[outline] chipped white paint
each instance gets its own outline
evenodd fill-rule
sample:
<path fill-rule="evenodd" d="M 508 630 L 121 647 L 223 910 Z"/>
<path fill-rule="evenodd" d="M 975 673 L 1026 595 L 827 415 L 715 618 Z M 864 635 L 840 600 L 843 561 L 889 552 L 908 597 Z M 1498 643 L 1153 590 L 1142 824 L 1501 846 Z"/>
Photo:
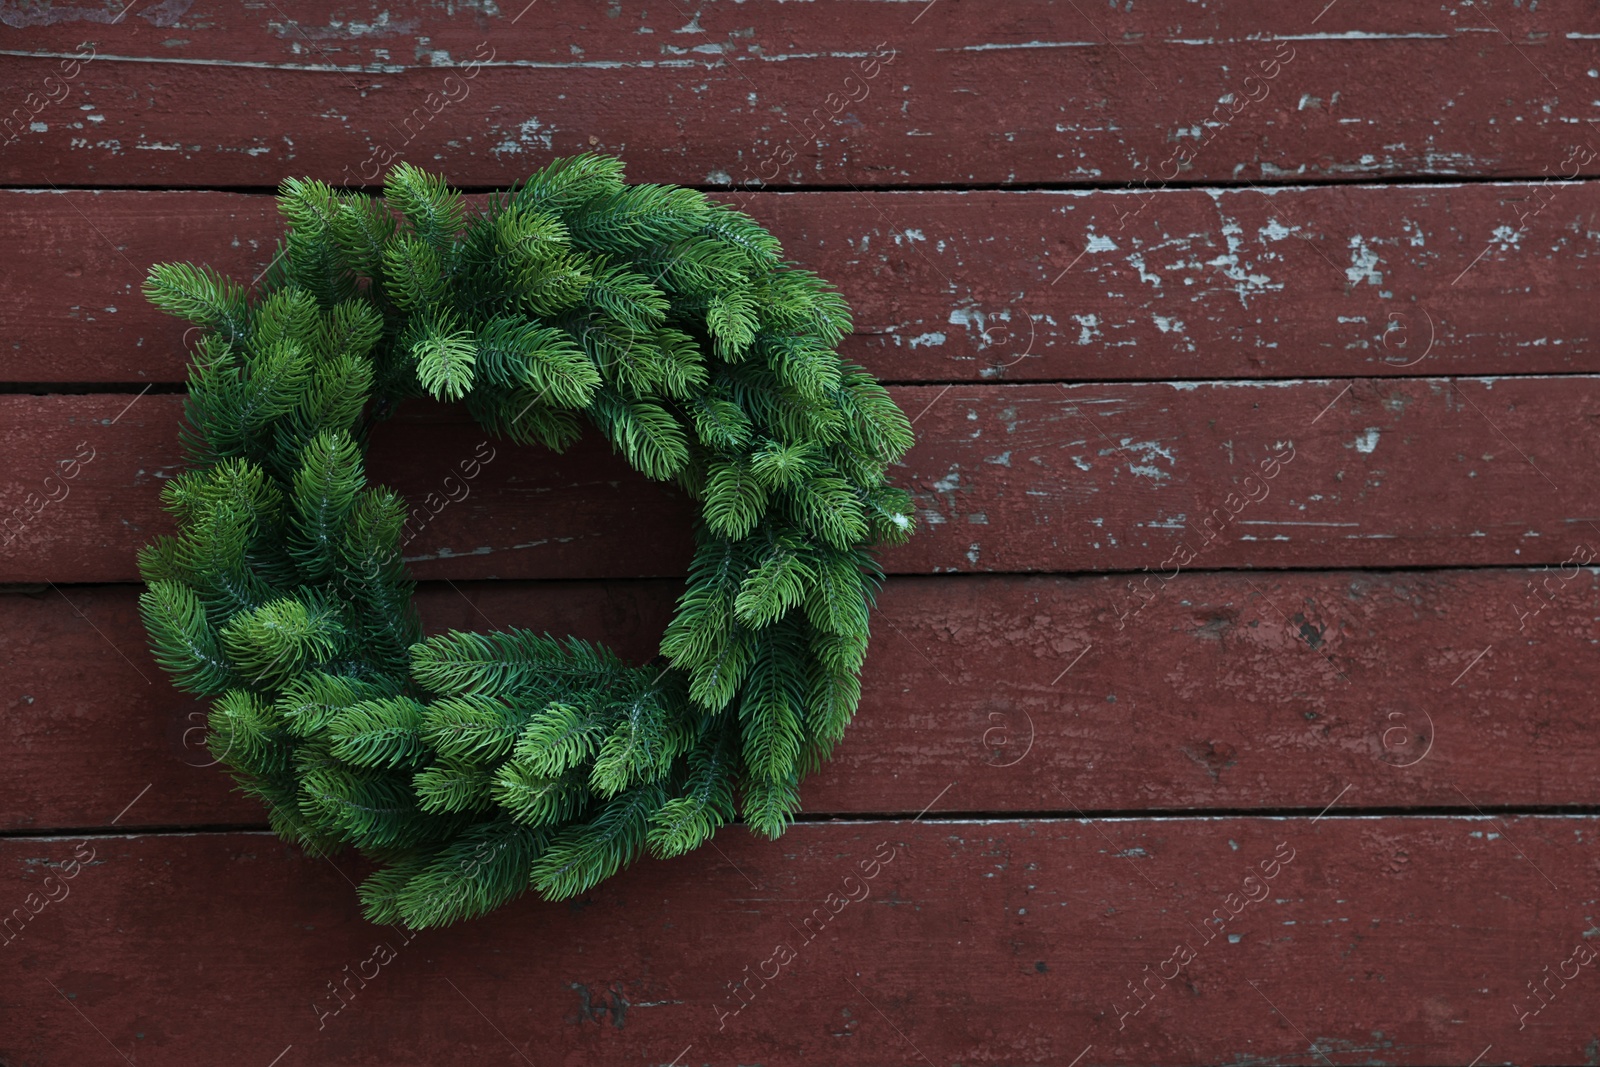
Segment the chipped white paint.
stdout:
<path fill-rule="evenodd" d="M 1284 289 L 1283 283 L 1274 281 L 1270 276 L 1252 270 L 1250 265 L 1243 262 L 1241 256 L 1244 247 L 1242 227 L 1237 220 L 1228 217 L 1222 210 L 1221 193 L 1217 190 L 1207 190 L 1218 213 L 1221 232 L 1227 246 L 1226 251 L 1205 263 L 1219 270 L 1226 278 L 1235 283 L 1234 290 L 1244 308 L 1248 308 L 1248 297 L 1270 291 Z"/>
<path fill-rule="evenodd" d="M 1352 235 L 1349 239 L 1349 245 L 1352 252 L 1352 265 L 1345 271 L 1349 285 L 1354 286 L 1366 281 L 1371 284 L 1381 286 L 1383 278 L 1382 273 L 1375 269 L 1380 261 L 1379 256 L 1368 247 L 1365 238 L 1359 235 Z"/>
<path fill-rule="evenodd" d="M 1136 464 L 1130 462 L 1128 469 L 1134 475 L 1148 477 L 1159 483 L 1171 479 L 1170 472 L 1157 465 L 1157 459 L 1164 459 L 1168 465 L 1175 465 L 1175 457 L 1171 450 L 1163 447 L 1156 441 L 1135 442 L 1129 437 L 1122 437 L 1119 443 L 1122 451 L 1136 453 L 1145 462 Z M 1101 450 L 1101 456 L 1110 454 L 1115 450 Z"/>
<path fill-rule="evenodd" d="M 1359 527 L 1359 522 L 1322 522 L 1300 521 L 1254 520 L 1239 520 L 1240 525 L 1298 526 L 1315 527 Z"/>
<path fill-rule="evenodd" d="M 1295 41 L 1300 40 L 1396 40 L 1418 39 L 1427 40 L 1450 40 L 1450 34 L 1402 33 L 1378 33 L 1363 31 L 1347 31 L 1342 33 L 1317 33 L 1293 35 L 1275 35 L 1267 40 Z"/>
<path fill-rule="evenodd" d="M 1126 257 L 1126 261 L 1138 271 L 1141 281 L 1152 284 L 1155 288 L 1160 289 L 1162 282 L 1160 276 L 1153 272 L 1147 270 L 1143 254 L 1135 251 Z"/>
<path fill-rule="evenodd" d="M 381 62 L 343 64 L 327 63 L 290 63 L 163 56 L 144 56 L 95 53 L 94 61 L 163 65 L 197 66 L 301 72 L 376 73 L 398 74 L 413 70 L 433 69 L 422 65 Z M 577 69 L 623 69 L 690 68 L 703 66 L 703 60 L 681 59 L 677 60 L 590 60 L 563 62 L 520 60 L 471 61 L 480 67 L 566 70 Z M 0 55 L 27 58 L 83 59 L 82 54 L 0 49 Z M 770 56 L 752 52 L 751 58 L 778 61 L 794 58 L 822 58 L 821 54 L 806 54 Z M 838 57 L 877 56 L 877 53 L 836 53 Z M 373 48 L 373 55 L 388 58 L 388 52 Z"/>
<path fill-rule="evenodd" d="M 1097 315 L 1093 313 L 1083 315 L 1074 314 L 1069 316 L 1080 324 L 1080 334 L 1077 344 L 1082 345 L 1087 345 L 1100 336 L 1100 322 Z"/>
<path fill-rule="evenodd" d="M 1103 43 L 1092 41 L 1068 41 L 1058 42 L 1031 41 L 1015 43 L 988 43 L 963 46 L 958 50 L 974 52 L 1012 50 L 1023 50 L 1069 48 L 1088 48 L 1101 47 Z M 941 48 L 936 51 L 952 51 L 957 49 Z"/>
<path fill-rule="evenodd" d="M 507 135 L 503 142 L 489 149 L 493 155 L 520 154 L 528 147 L 551 151 L 554 128 L 547 128 L 536 117 L 530 117 L 519 124 L 517 135 Z"/>
<path fill-rule="evenodd" d="M 1288 228 L 1284 227 L 1275 217 L 1264 227 L 1258 230 L 1258 237 L 1262 242 L 1271 241 L 1275 242 L 1283 240 L 1299 230 L 1299 226 Z"/>

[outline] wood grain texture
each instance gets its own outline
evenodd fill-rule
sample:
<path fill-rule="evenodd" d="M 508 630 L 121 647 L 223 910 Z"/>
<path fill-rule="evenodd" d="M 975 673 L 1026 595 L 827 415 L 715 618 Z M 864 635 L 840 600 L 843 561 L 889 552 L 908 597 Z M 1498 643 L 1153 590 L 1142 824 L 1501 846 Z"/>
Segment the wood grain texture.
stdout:
<path fill-rule="evenodd" d="M 1153 176 L 1217 182 L 1460 174 L 1533 177 L 1555 170 L 1595 113 L 1588 76 L 1600 15 L 1579 0 L 1485 10 L 1432 5 L 1371 12 L 1346 3 L 1325 12 L 1274 3 L 1168 3 L 1082 10 L 1041 0 L 1012 4 L 854 4 L 839 0 L 793 9 L 774 2 L 703 4 L 692 12 L 637 3 L 599 8 L 573 0 L 463 8 L 456 4 L 303 4 L 286 11 L 169 0 L 116 20 L 114 3 L 46 9 L 8 4 L 14 139 L 0 158 L 5 182 L 112 185 L 259 186 L 302 172 L 371 177 L 386 158 L 449 162 L 453 177 L 469 184 L 502 185 L 531 161 L 596 145 L 628 153 L 638 178 L 686 183 L 855 184 L 1113 183 Z M 59 56 L 89 55 L 82 68 L 63 68 Z"/>
<path fill-rule="evenodd" d="M 808 815 L 914 813 L 950 781 L 959 779 L 961 810 L 984 812 L 1058 811 L 1319 810 L 1337 793 L 1342 809 L 1593 807 L 1600 749 L 1592 723 L 1591 679 L 1571 665 L 1591 659 L 1600 640 L 1600 576 L 1574 567 L 1546 570 L 1182 575 L 1142 612 L 1117 622 L 1126 582 L 1110 578 L 891 578 L 880 596 L 858 715 L 830 764 L 807 782 L 803 794 Z M 174 692 L 147 653 L 133 586 L 69 587 L 0 596 L 0 662 L 6 662 L 0 748 L 9 754 L 0 785 L 0 829 L 32 832 L 106 826 L 136 794 L 140 799 L 117 825 L 137 827 L 264 825 L 260 805 L 235 794 L 204 748 L 206 702 Z M 429 632 L 528 627 L 607 643 L 637 662 L 653 656 L 680 585 L 657 582 L 437 583 L 422 586 L 418 603 Z"/>
<path fill-rule="evenodd" d="M 769 226 L 792 256 L 836 283 L 852 305 L 857 329 L 842 352 L 888 381 L 1169 380 L 1437 374 L 1593 372 L 1600 369 L 1600 341 L 1594 322 L 1596 233 L 1588 222 L 1600 207 L 1600 185 L 1501 184 L 1069 192 L 920 191 L 723 194 Z M 139 289 L 150 263 L 194 258 L 246 282 L 270 263 L 281 225 L 270 197 L 218 192 L 0 192 L 0 240 L 17 253 L 0 263 L 0 285 L 13 296 L 0 310 L 0 330 L 12 342 L 0 375 L 21 382 L 179 382 L 186 375 L 185 325 L 149 307 Z"/>
<path fill-rule="evenodd" d="M 1597 966 L 1572 959 L 1593 923 L 1600 828 L 1593 817 L 1400 818 L 940 821 L 941 806 L 961 802 L 958 784 L 921 821 L 803 825 L 774 843 L 726 832 L 718 846 L 669 863 L 647 862 L 569 906 L 524 899 L 481 921 L 420 933 L 365 924 L 354 907 L 355 863 L 307 859 L 262 834 L 16 839 L 0 842 L 0 902 L 13 909 L 0 1055 L 30 1065 L 130 1062 L 284 1064 L 514 1063 L 704 1065 L 736 1063 L 928 1064 L 1361 1064 L 1580 1063 L 1597 1038 L 1592 1010 Z M 1549 980 L 1550 1002 L 1535 999 L 1529 984 Z"/>
<path fill-rule="evenodd" d="M 1597 174 L 1596 7 L 1572 0 L 1452 5 L 967 2 L 476 3 L 1 2 L 0 196 L 2 380 L 83 395 L 0 395 L 0 583 L 0 654 L 0 955 L 0 1065 L 131 1063 L 950 1064 L 1461 1064 L 1598 1062 L 1595 880 L 1598 875 L 1592 661 L 1600 644 L 1600 344 L 1593 323 L 1598 196 Z M 804 786 L 805 821 L 774 843 L 732 827 L 689 858 L 641 865 L 568 906 L 523 900 L 484 920 L 421 934 L 368 926 L 354 904 L 357 859 L 310 860 L 273 838 L 202 747 L 204 704 L 174 691 L 146 652 L 132 583 L 133 564 L 136 548 L 167 527 L 157 490 L 175 471 L 185 333 L 138 295 L 149 263 L 194 258 L 251 279 L 268 263 L 279 223 L 265 189 L 294 174 L 361 186 L 402 158 L 483 190 L 590 147 L 624 156 L 632 179 L 689 183 L 752 211 L 798 260 L 838 283 L 857 313 L 844 353 L 895 386 L 919 438 L 895 480 L 915 491 L 922 531 L 887 557 L 860 713 L 832 761 Z M 653 654 L 688 560 L 691 501 L 640 478 L 591 437 L 565 456 L 501 446 L 456 503 L 445 480 L 484 438 L 460 411 L 419 404 L 379 430 L 371 471 L 426 510 L 412 554 L 428 630 L 530 627 L 606 641 L 634 660 Z"/>
<path fill-rule="evenodd" d="M 919 440 L 893 478 L 916 493 L 921 529 L 909 544 L 884 553 L 892 573 L 1149 571 L 1152 583 L 1186 568 L 1510 565 L 1561 563 L 1583 539 L 1600 537 L 1591 502 L 1600 491 L 1599 377 L 1549 377 L 1162 384 L 902 386 L 891 393 L 914 421 Z M 375 431 L 368 474 L 432 516 L 406 550 L 420 578 L 592 578 L 682 575 L 689 557 L 692 501 L 633 472 L 593 434 L 564 455 L 489 443 L 462 411 L 427 402 L 407 408 Z M 171 525 L 160 508 L 159 485 L 181 468 L 176 436 L 182 397 L 153 395 L 0 396 L 0 446 L 19 459 L 0 500 L 13 532 L 0 581 L 118 582 L 136 578 L 136 549 Z M 459 503 L 444 503 L 460 464 L 495 449 Z M 59 465 L 90 453 L 72 481 L 57 480 Z"/>

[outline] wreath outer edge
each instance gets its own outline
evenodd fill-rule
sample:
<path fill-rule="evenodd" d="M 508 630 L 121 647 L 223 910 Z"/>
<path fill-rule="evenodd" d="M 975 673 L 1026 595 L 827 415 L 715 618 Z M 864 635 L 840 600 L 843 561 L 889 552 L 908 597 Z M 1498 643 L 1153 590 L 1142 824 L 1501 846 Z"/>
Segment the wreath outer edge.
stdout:
<path fill-rule="evenodd" d="M 141 613 L 155 658 L 181 690 L 213 697 L 206 743 L 246 792 L 265 802 L 274 831 L 315 853 L 353 845 L 378 865 L 358 891 L 369 920 L 424 928 L 486 913 L 528 889 L 555 900 L 583 893 L 648 851 L 662 859 L 692 851 L 739 815 L 756 832 L 776 838 L 799 810 L 799 781 L 826 760 L 855 712 L 880 571 L 872 545 L 903 542 L 914 530 L 910 497 L 886 476 L 913 442 L 910 422 L 873 376 L 835 351 L 851 327 L 849 307 L 829 284 L 783 257 L 778 241 L 751 217 L 684 187 L 625 183 L 620 160 L 589 153 L 555 161 L 472 212 L 443 179 L 404 163 L 387 173 L 381 198 L 301 178 L 284 181 L 277 200 L 287 228 L 264 282 L 254 293 L 206 266 L 156 264 L 143 287 L 148 300 L 198 327 L 180 435 L 188 468 L 161 489 L 178 528 L 140 551 Z M 643 475 L 675 484 L 700 504 L 690 574 L 654 662 L 632 666 L 601 645 L 522 630 L 424 635 L 401 550 L 409 516 L 405 500 L 364 474 L 371 429 L 406 399 L 458 400 L 494 436 L 561 450 L 580 436 L 582 415 Z"/>

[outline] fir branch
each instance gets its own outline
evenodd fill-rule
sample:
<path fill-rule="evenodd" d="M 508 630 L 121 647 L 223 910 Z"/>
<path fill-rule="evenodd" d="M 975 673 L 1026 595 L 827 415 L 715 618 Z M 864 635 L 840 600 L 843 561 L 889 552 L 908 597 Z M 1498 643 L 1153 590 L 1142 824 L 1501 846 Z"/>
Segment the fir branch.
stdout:
<path fill-rule="evenodd" d="M 623 190 L 623 165 L 620 160 L 593 153 L 584 153 L 577 156 L 556 160 L 512 190 L 509 199 L 513 205 L 564 213 L 573 211 L 588 202 Z"/>
<path fill-rule="evenodd" d="M 276 705 L 277 714 L 291 732 L 302 738 L 312 738 L 324 733 L 332 719 L 345 710 L 365 701 L 396 696 L 397 685 L 391 680 L 377 681 L 319 672 L 301 675 L 287 682 L 281 692 Z"/>
<path fill-rule="evenodd" d="M 578 895 L 614 874 L 642 852 L 647 836 L 650 816 L 663 805 L 666 796 L 659 785 L 647 783 L 604 804 L 597 815 L 586 821 L 571 825 L 553 835 L 546 850 L 533 864 L 532 881 L 534 886 L 546 899 L 559 900 Z"/>
<path fill-rule="evenodd" d="M 799 775 L 795 773 L 778 780 L 766 779 L 747 773 L 741 783 L 741 813 L 752 831 L 768 838 L 776 838 L 783 833 L 800 807 L 800 800 L 798 791 Z"/>
<path fill-rule="evenodd" d="M 485 635 L 454 630 L 422 640 L 411 649 L 411 673 L 418 683 L 435 692 L 474 696 L 516 696 L 555 677 L 568 686 L 587 689 L 620 678 L 629 668 L 613 653 L 573 637 L 563 641 L 527 630 L 515 629 Z"/>
<path fill-rule="evenodd" d="M 422 856 L 412 857 L 367 879 L 360 892 L 370 922 L 401 921 L 416 929 L 439 926 L 488 913 L 527 889 L 529 870 L 543 846 L 543 834 L 504 818 L 469 827 L 453 840 Z"/>
<path fill-rule="evenodd" d="M 540 444 L 554 452 L 562 452 L 581 436 L 582 428 L 572 411 L 552 407 L 542 402 L 545 390 L 534 391 L 524 387 L 508 390 L 484 386 L 474 391 L 467 399 L 467 406 L 474 419 L 487 430 L 519 444 Z"/>
<path fill-rule="evenodd" d="M 477 365 L 484 381 L 503 387 L 521 386 L 549 404 L 581 410 L 587 407 L 602 380 L 594 364 L 569 334 L 559 329 L 542 325 L 531 319 L 499 315 L 484 326 L 478 338 Z"/>
<path fill-rule="evenodd" d="M 598 713 L 592 698 L 578 703 L 565 700 L 553 701 L 532 716 L 518 738 L 512 761 L 531 774 L 551 778 L 558 777 L 592 758 L 606 732 L 607 719 Z"/>
<path fill-rule="evenodd" d="M 326 732 L 334 756 L 360 767 L 393 768 L 412 765 L 425 755 L 427 748 L 423 738 L 424 706 L 410 697 L 398 696 L 361 701 L 337 711 L 327 719 Z"/>
<path fill-rule="evenodd" d="M 299 469 L 295 474 L 291 499 L 293 514 L 288 550 L 305 574 L 316 580 L 333 573 L 344 528 L 365 481 L 360 451 L 347 432 L 323 432 L 302 450 Z"/>
<path fill-rule="evenodd" d="M 463 763 L 480 764 L 493 763 L 510 753 L 526 718 L 526 713 L 490 697 L 478 695 L 460 695 L 439 699 L 428 705 L 423 716 L 423 735 L 429 745 L 442 757 Z"/>
<path fill-rule="evenodd" d="M 728 462 L 711 463 L 703 509 L 708 527 L 714 534 L 733 540 L 742 540 L 756 527 L 766 509 L 768 498 L 767 488 L 756 476 L 748 460 L 742 457 Z"/>
<path fill-rule="evenodd" d="M 688 462 L 687 438 L 676 418 L 664 407 L 651 401 L 629 401 L 603 388 L 596 394 L 591 413 L 618 452 L 622 453 L 635 468 L 648 477 L 663 481 L 679 472 Z"/>
<path fill-rule="evenodd" d="M 704 194 L 691 189 L 641 184 L 625 187 L 596 197 L 566 215 L 574 243 L 595 251 L 636 252 L 649 246 L 683 240 L 700 231 L 710 219 L 709 206 Z"/>
<path fill-rule="evenodd" d="M 442 317 L 429 323 L 421 337 L 412 344 L 411 355 L 415 361 L 418 381 L 436 400 L 460 400 L 472 388 L 476 359 L 476 344 L 471 330 L 456 327 L 452 318 Z"/>
<path fill-rule="evenodd" d="M 765 629 L 755 637 L 755 649 L 747 680 L 742 688 L 738 713 L 742 728 L 744 767 L 753 778 L 773 782 L 782 781 L 792 773 L 803 742 L 803 712 L 807 676 L 804 643 L 793 626 L 781 625 Z"/>
<path fill-rule="evenodd" d="M 536 773 L 514 758 L 495 771 L 492 793 L 493 800 L 514 819 L 526 825 L 537 827 L 553 826 L 573 820 L 584 811 L 592 795 L 583 772 L 573 772 L 553 777 Z"/>
<path fill-rule="evenodd" d="M 493 779 L 489 770 L 475 763 L 454 761 L 447 759 L 415 774 L 413 783 L 420 807 L 426 812 L 454 812 L 483 811 L 492 807 L 494 802 L 491 793 Z"/>
<path fill-rule="evenodd" d="M 758 564 L 745 577 L 734 603 L 735 616 L 749 627 L 763 627 L 775 621 L 804 598 L 808 584 L 813 580 L 815 574 L 807 547 L 801 538 L 793 534 L 777 534 L 772 537 L 770 545 Z"/>
<path fill-rule="evenodd" d="M 227 341 L 243 341 L 248 334 L 244 288 L 221 275 L 208 266 L 196 267 L 190 264 L 169 263 L 152 266 L 143 287 L 143 293 L 150 302 L 162 310 L 220 333 Z"/>
<path fill-rule="evenodd" d="M 387 206 L 401 216 L 416 235 L 436 252 L 442 253 L 447 249 L 464 225 L 464 208 L 459 193 L 450 189 L 442 177 L 428 174 L 409 163 L 401 163 L 389 172 L 384 182 L 384 198 Z"/>
<path fill-rule="evenodd" d="M 723 453 L 732 453 L 743 449 L 752 438 L 753 424 L 750 418 L 737 403 L 718 396 L 702 396 L 695 399 L 690 408 L 699 440 L 708 447 Z"/>
<path fill-rule="evenodd" d="M 689 852 L 707 841 L 735 815 L 734 787 L 739 767 L 728 741 L 730 730 L 715 727 L 712 737 L 703 739 L 689 758 L 688 771 L 678 793 L 651 816 L 647 839 L 651 852 L 659 858 L 669 858 Z"/>

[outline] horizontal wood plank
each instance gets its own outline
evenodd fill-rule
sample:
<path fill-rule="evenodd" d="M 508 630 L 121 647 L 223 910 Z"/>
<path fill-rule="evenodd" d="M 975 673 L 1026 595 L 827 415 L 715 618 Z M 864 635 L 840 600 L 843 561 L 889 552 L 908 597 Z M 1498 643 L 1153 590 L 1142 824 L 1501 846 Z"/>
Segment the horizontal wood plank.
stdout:
<path fill-rule="evenodd" d="M 1591 723 L 1592 680 L 1570 666 L 1595 656 L 1600 576 L 1573 568 L 1395 573 L 1181 574 L 1158 600 L 1126 618 L 1127 583 L 1111 578 L 893 578 L 880 594 L 859 714 L 831 763 L 803 789 L 809 815 L 914 812 L 955 779 L 963 811 L 1318 810 L 1336 793 L 1343 809 L 1593 806 L 1600 742 Z M 235 794 L 204 748 L 206 703 L 175 692 L 147 653 L 133 586 L 69 587 L 0 595 L 0 662 L 7 663 L 0 745 L 9 755 L 0 787 L 0 829 L 38 831 L 105 826 L 136 794 L 141 798 L 118 825 L 140 827 L 264 824 L 260 805 Z M 429 632 L 526 627 L 608 643 L 636 662 L 653 655 L 681 585 L 673 582 L 425 583 L 417 600 Z"/>
<path fill-rule="evenodd" d="M 1594 432 L 1600 377 L 1575 376 L 1176 384 L 903 386 L 892 393 L 914 422 L 919 440 L 893 478 L 916 493 L 921 528 L 909 544 L 886 551 L 885 566 L 894 573 L 1150 570 L 1150 583 L 1187 568 L 1416 566 L 1556 564 L 1570 557 L 1579 541 L 1600 536 L 1591 501 L 1600 493 L 1600 438 Z M 693 504 L 680 492 L 635 475 L 594 433 L 563 455 L 491 443 L 462 410 L 428 403 L 407 407 L 375 431 L 368 474 L 405 494 L 422 529 L 405 550 L 422 578 L 567 578 L 659 576 L 685 573 Z M 159 485 L 179 470 L 179 395 L 0 396 L 0 444 L 13 459 L 11 479 L 0 491 L 0 519 L 11 533 L 0 581 L 119 582 L 136 578 L 136 549 L 171 524 L 160 508 Z M 460 476 L 474 456 L 486 458 L 473 481 Z"/>
<path fill-rule="evenodd" d="M 157 5 L 116 18 L 114 4 L 8 11 L 12 123 L 0 169 L 9 184 L 262 186 L 302 172 L 360 182 L 391 158 L 444 164 L 465 184 L 500 185 L 548 157 L 596 146 L 628 154 L 638 178 L 692 183 L 855 184 L 1115 183 L 1132 180 L 1268 181 L 1420 175 L 1539 176 L 1557 172 L 1595 113 L 1588 77 L 1600 15 L 1577 0 L 1479 11 L 1436 6 L 1371 12 L 1346 3 L 1323 12 L 1269 2 L 1100 5 L 1091 12 L 1038 0 L 993 9 L 973 4 L 717 3 L 686 11 L 634 2 L 601 10 L 577 0 L 545 0 L 519 13 L 512 4 L 457 13 L 453 4 L 300 4 L 288 12 L 215 1 Z"/>
<path fill-rule="evenodd" d="M 863 192 L 767 193 L 719 199 L 740 203 L 777 234 L 790 255 L 834 282 L 852 304 L 857 328 L 842 353 L 890 381 L 1156 380 L 1600 371 L 1600 343 L 1591 309 L 1600 298 L 1589 262 L 1597 249 L 1588 221 L 1600 207 L 1600 184 L 1509 183 L 1456 186 L 1345 186 L 1265 190 L 1171 189 L 1143 195 L 1120 192 Z M 8 192 L 0 193 L 0 240 L 17 253 L 0 263 L 0 284 L 12 296 L 0 310 L 0 328 L 12 342 L 0 375 L 19 382 L 177 382 L 186 375 L 186 326 L 148 306 L 139 288 L 152 262 L 202 260 L 243 281 L 257 277 L 271 260 L 281 225 L 270 197 L 210 192 Z"/>
<path fill-rule="evenodd" d="M 354 862 L 309 859 L 260 834 L 17 839 L 0 842 L 0 891 L 11 918 L 0 1056 L 32 1065 L 128 1062 L 421 1064 L 438 1062 L 693 1065 L 787 1061 L 852 1065 L 997 1063 L 1185 1065 L 1199 1063 L 1441 1064 L 1579 1063 L 1594 1040 L 1592 929 L 1599 827 L 1593 817 L 940 821 L 939 810 L 961 800 L 958 784 L 920 821 L 799 826 L 774 843 L 727 832 L 713 848 L 667 863 L 648 861 L 569 906 L 524 899 L 481 921 L 417 932 L 365 924 L 354 906 Z"/>

